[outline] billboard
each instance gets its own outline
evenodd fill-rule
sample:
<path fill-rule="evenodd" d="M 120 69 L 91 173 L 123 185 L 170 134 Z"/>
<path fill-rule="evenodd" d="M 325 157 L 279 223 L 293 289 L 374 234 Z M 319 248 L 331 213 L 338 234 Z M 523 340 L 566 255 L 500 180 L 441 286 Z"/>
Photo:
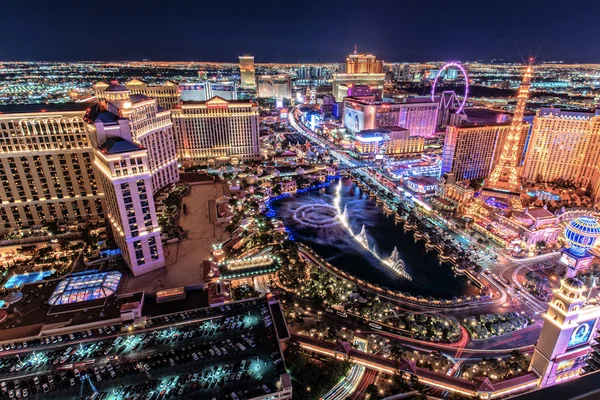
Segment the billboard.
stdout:
<path fill-rule="evenodd" d="M 207 96 L 205 88 L 205 84 L 180 84 L 179 88 L 181 93 L 181 101 L 203 101 L 207 100 Z"/>
<path fill-rule="evenodd" d="M 557 374 L 572 369 L 575 364 L 575 359 L 570 359 L 572 360 L 568 360 L 560 362 L 557 366 L 556 371 Z"/>
<path fill-rule="evenodd" d="M 361 111 L 355 110 L 349 107 L 345 107 L 344 112 L 344 125 L 351 133 L 355 133 L 364 130 L 364 113 Z"/>
<path fill-rule="evenodd" d="M 578 264 L 577 267 L 578 270 L 582 270 L 587 269 L 590 265 L 593 259 L 593 257 L 588 257 L 590 258 L 581 259 Z"/>
<path fill-rule="evenodd" d="M 212 86 L 212 90 L 215 91 L 231 92 L 235 90 L 235 87 L 231 85 L 225 85 L 213 84 Z"/>
<path fill-rule="evenodd" d="M 562 361 L 558 364 L 557 365 L 556 370 L 556 374 L 559 374 L 563 372 L 567 372 L 571 370 L 575 367 L 580 367 L 582 363 L 586 361 L 588 354 L 581 356 L 573 359 Z"/>
<path fill-rule="evenodd" d="M 199 83 L 181 83 L 179 86 L 182 101 L 205 101 L 215 96 L 218 96 L 226 100 L 237 100 L 237 92 L 234 84 L 223 82 L 220 83 L 204 82 Z"/>
<path fill-rule="evenodd" d="M 564 251 L 561 255 L 560 261 L 561 263 L 571 267 L 575 267 L 577 263 L 577 259 L 574 257 L 565 252 Z"/>
<path fill-rule="evenodd" d="M 579 270 L 584 270 L 588 268 L 593 260 L 593 256 L 581 257 L 576 257 L 571 254 L 567 251 L 563 251 L 561 254 L 560 262 L 574 269 Z"/>
<path fill-rule="evenodd" d="M 567 348 L 573 347 L 587 343 L 590 340 L 596 320 L 594 319 L 580 323 L 575 329 L 572 333 L 568 343 Z"/>

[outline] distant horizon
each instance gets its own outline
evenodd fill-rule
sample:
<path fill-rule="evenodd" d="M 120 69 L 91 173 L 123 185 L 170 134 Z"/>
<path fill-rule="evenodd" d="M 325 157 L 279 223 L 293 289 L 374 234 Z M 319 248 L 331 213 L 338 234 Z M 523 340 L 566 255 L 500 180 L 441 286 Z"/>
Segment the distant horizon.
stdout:
<path fill-rule="evenodd" d="M 180 60 L 136 59 L 122 60 L 84 60 L 70 59 L 68 60 L 0 60 L 0 63 L 172 63 L 211 64 L 225 64 L 238 65 L 238 61 L 214 61 Z M 457 62 L 465 64 L 470 63 L 495 64 L 503 65 L 504 64 L 525 64 L 525 60 L 521 61 L 516 60 L 512 61 L 501 58 L 495 58 L 486 60 L 482 59 L 462 60 L 457 59 L 439 60 L 405 61 L 389 61 L 381 59 L 385 64 L 417 64 L 438 63 Z M 256 61 L 256 56 L 254 65 L 302 65 L 306 64 L 313 65 L 318 65 L 345 64 L 346 60 L 340 61 L 293 61 Z M 583 65 L 600 65 L 600 60 L 594 62 L 592 61 L 585 62 L 572 60 L 560 60 L 546 60 L 539 62 L 535 62 L 534 65 L 548 65 L 557 64 L 570 65 L 574 64 Z"/>

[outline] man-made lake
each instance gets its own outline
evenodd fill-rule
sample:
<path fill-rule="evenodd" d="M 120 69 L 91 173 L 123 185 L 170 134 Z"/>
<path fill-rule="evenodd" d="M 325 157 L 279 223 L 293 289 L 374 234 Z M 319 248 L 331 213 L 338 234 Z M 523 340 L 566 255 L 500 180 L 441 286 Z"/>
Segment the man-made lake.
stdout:
<path fill-rule="evenodd" d="M 447 263 L 440 264 L 436 251 L 425 252 L 424 242 L 415 240 L 412 232 L 405 232 L 402 225 L 395 222 L 393 215 L 386 215 L 381 207 L 360 190 L 350 179 L 341 179 L 330 184 L 327 188 L 294 194 L 272 202 L 271 209 L 276 216 L 283 218 L 285 225 L 294 239 L 309 246 L 336 267 L 364 281 L 394 290 L 422 296 L 448 299 L 474 293 L 476 289 L 462 276 L 456 276 Z"/>

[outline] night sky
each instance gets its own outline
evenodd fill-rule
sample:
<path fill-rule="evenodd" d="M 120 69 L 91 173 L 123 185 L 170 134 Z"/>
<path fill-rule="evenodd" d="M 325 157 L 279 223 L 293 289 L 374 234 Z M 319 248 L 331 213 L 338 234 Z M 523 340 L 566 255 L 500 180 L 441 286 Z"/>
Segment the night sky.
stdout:
<path fill-rule="evenodd" d="M 115 1 L 63 0 L 1 0 L 0 5 L 0 61 L 27 60 L 168 60 L 236 62 L 239 54 L 253 54 L 257 62 L 342 62 L 356 42 L 359 51 L 373 53 L 385 61 L 470 60 L 487 60 L 501 58 L 516 62 L 530 55 L 538 55 L 538 61 L 559 60 L 587 62 L 600 62 L 600 0 L 444 0 L 383 0 L 285 1 L 129 0 Z"/>

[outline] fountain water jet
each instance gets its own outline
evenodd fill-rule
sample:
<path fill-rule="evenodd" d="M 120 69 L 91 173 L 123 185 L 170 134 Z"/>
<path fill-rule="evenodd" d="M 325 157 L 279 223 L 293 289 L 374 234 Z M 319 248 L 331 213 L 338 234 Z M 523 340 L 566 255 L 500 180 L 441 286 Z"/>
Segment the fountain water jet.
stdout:
<path fill-rule="evenodd" d="M 336 208 L 330 205 L 324 204 L 310 204 L 308 205 L 304 205 L 295 210 L 293 216 L 294 220 L 300 224 L 314 228 L 329 228 L 337 225 L 341 222 L 338 217 L 338 213 Z"/>
<path fill-rule="evenodd" d="M 354 236 L 355 238 L 365 249 L 370 250 L 366 229 L 365 225 L 363 224 L 361 230 L 359 234 Z"/>
<path fill-rule="evenodd" d="M 347 208 L 345 204 L 344 211 L 341 211 L 341 191 L 342 185 L 340 181 L 337 186 L 333 203 L 338 212 L 340 221 L 344 227 L 350 234 L 350 236 L 377 259 L 383 266 L 387 267 L 403 278 L 410 281 L 413 280 L 406 271 L 404 262 L 400 259 L 399 254 L 395 247 L 391 257 L 394 257 L 393 261 L 389 259 L 383 260 L 377 253 L 375 246 L 371 250 L 369 243 L 365 225 L 363 224 L 361 231 L 358 235 L 354 234 L 349 224 L 347 214 Z"/>

